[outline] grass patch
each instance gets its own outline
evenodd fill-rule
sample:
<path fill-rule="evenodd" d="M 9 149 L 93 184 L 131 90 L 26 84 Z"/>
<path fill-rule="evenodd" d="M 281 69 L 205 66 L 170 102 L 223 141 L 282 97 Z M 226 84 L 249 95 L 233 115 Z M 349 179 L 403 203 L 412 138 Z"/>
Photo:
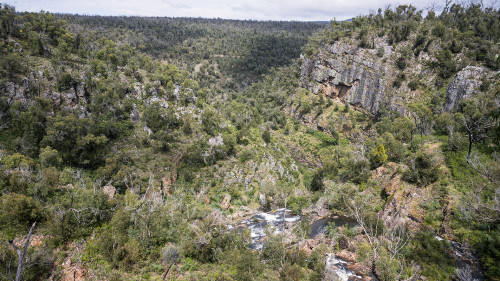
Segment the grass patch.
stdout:
<path fill-rule="evenodd" d="M 330 146 L 337 145 L 338 143 L 338 141 L 331 137 L 317 130 L 313 130 L 309 128 L 306 131 L 306 133 L 313 136 L 319 140 L 320 140 L 323 146 Z"/>

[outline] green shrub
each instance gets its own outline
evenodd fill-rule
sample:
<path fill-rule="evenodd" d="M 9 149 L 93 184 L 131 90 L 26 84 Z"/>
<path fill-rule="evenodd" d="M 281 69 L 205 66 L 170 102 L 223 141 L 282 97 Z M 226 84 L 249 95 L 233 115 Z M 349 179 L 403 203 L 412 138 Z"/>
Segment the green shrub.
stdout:
<path fill-rule="evenodd" d="M 251 150 L 245 150 L 241 152 L 239 156 L 240 156 L 240 162 L 243 163 L 244 163 L 249 160 L 253 158 L 253 154 Z"/>
<path fill-rule="evenodd" d="M 286 281 L 299 280 L 305 280 L 306 277 L 304 272 L 301 267 L 297 264 L 294 264 L 286 263 L 280 273 L 280 280 Z"/>
<path fill-rule="evenodd" d="M 432 35 L 437 36 L 435 37 L 440 37 L 440 38 L 444 36 L 446 31 L 446 27 L 442 22 L 438 22 L 432 30 Z"/>
<path fill-rule="evenodd" d="M 388 158 L 384 145 L 381 143 L 379 143 L 376 147 L 372 149 L 370 156 L 371 156 L 371 160 L 372 164 L 374 167 L 378 167 L 382 165 L 386 162 Z"/>
<path fill-rule="evenodd" d="M 332 137 L 329 136 L 322 132 L 317 130 L 313 130 L 309 128 L 305 132 L 315 137 L 321 141 L 324 146 L 337 145 L 339 136 L 337 132 L 333 130 L 332 133 Z"/>
<path fill-rule="evenodd" d="M 58 91 L 67 91 L 76 86 L 77 82 L 72 78 L 71 74 L 67 73 L 65 73 L 58 79 L 57 84 Z"/>
<path fill-rule="evenodd" d="M 57 167 L 62 163 L 62 159 L 59 155 L 58 151 L 54 149 L 53 149 L 49 146 L 46 147 L 41 150 L 39 157 L 41 167 Z"/>
<path fill-rule="evenodd" d="M 417 80 L 413 80 L 408 83 L 408 87 L 413 91 L 416 91 L 414 90 L 418 89 L 419 85 L 419 81 Z"/>
<path fill-rule="evenodd" d="M 350 157 L 344 161 L 342 171 L 342 176 L 348 179 L 353 183 L 360 184 L 367 181 L 370 175 L 370 162 L 366 159 L 361 159 L 353 157 Z"/>
<path fill-rule="evenodd" d="M 405 180 L 411 183 L 417 184 L 420 186 L 425 186 L 436 181 L 439 177 L 439 168 L 435 163 L 431 155 L 421 152 L 415 156 L 410 158 L 408 163 L 409 169 L 405 172 L 404 177 Z"/>
<path fill-rule="evenodd" d="M 239 254 L 236 260 L 236 270 L 237 280 L 248 281 L 255 280 L 255 277 L 259 276 L 262 271 L 263 267 L 258 257 L 260 256 L 255 252 L 248 249 L 241 249 Z"/>
<path fill-rule="evenodd" d="M 287 208 L 288 207 L 289 207 L 294 215 L 301 215 L 304 208 L 308 206 L 308 200 L 306 197 L 302 196 L 296 196 L 298 197 L 293 197 L 288 200 Z"/>
<path fill-rule="evenodd" d="M 377 51 L 377 56 L 381 58 L 383 57 L 385 53 L 385 49 L 383 47 L 379 47 Z"/>
<path fill-rule="evenodd" d="M 347 102 L 345 102 L 344 105 L 344 112 L 346 113 L 350 111 L 350 104 Z"/>
<path fill-rule="evenodd" d="M 405 69 L 407 65 L 406 60 L 404 57 L 399 57 L 396 61 L 395 63 L 398 68 L 398 69 L 403 70 Z"/>
<path fill-rule="evenodd" d="M 266 260 L 271 267 L 272 268 L 278 270 L 282 265 L 282 260 L 285 255 L 286 251 L 282 239 L 281 235 L 276 235 L 269 238 L 266 244 L 266 247 L 263 247 L 261 259 Z"/>
<path fill-rule="evenodd" d="M 418 262 L 422 269 L 422 274 L 431 280 L 451 280 L 455 269 L 453 260 L 450 251 L 451 249 L 449 243 L 445 240 L 441 241 L 435 238 L 435 234 L 431 232 L 419 232 L 411 241 L 409 247 L 404 250 L 405 253 L 409 258 Z"/>
<path fill-rule="evenodd" d="M 324 172 L 322 169 L 318 169 L 313 173 L 312 178 L 310 184 L 310 190 L 313 191 L 323 191 L 324 189 L 323 176 L 324 178 Z"/>
<path fill-rule="evenodd" d="M 388 132 L 387 132 L 382 135 L 382 137 L 384 141 L 384 147 L 387 147 L 386 152 L 389 160 L 397 162 L 402 162 L 405 158 L 407 153 L 407 149 L 405 145 L 399 141 L 394 138 L 393 135 Z"/>
<path fill-rule="evenodd" d="M 34 164 L 33 160 L 29 157 L 18 153 L 16 153 L 12 155 L 5 156 L 1 159 L 1 163 L 10 169 L 19 168 L 28 168 L 34 165 Z"/>
<path fill-rule="evenodd" d="M 263 131 L 262 134 L 262 139 L 263 139 L 265 143 L 270 143 L 271 141 L 271 135 L 268 129 L 267 129 Z"/>
<path fill-rule="evenodd" d="M 3 233 L 10 239 L 14 238 L 17 234 L 26 235 L 29 229 L 33 223 L 37 222 L 40 223 L 45 219 L 41 204 L 31 197 L 28 197 L 24 195 L 15 193 L 9 193 L 2 196 L 0 204 L 0 225 Z"/>

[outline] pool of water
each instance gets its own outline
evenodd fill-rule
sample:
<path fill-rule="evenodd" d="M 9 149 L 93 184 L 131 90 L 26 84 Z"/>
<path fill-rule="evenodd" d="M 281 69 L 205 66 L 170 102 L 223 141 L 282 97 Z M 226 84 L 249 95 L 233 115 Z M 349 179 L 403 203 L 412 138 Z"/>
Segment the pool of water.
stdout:
<path fill-rule="evenodd" d="M 346 226 L 344 227 L 351 228 L 359 226 L 355 220 L 351 218 L 343 216 L 334 216 L 327 218 L 318 220 L 314 222 L 311 226 L 309 237 L 313 238 L 319 234 L 321 233 L 325 233 L 326 232 L 326 228 L 329 224 L 333 224 L 337 227 Z"/>

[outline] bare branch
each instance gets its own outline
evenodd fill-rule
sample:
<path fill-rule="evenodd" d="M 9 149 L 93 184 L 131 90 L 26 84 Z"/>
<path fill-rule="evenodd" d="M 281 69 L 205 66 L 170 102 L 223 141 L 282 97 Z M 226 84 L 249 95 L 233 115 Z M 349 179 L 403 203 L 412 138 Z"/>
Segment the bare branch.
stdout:
<path fill-rule="evenodd" d="M 22 274 L 25 268 L 26 267 L 24 263 L 27 250 L 30 243 L 30 239 L 33 231 L 36 225 L 36 221 L 31 227 L 30 229 L 24 245 L 22 253 L 21 251 L 13 241 L 14 240 L 9 240 L 9 244 L 14 248 L 18 255 L 18 263 L 15 281 L 21 281 L 22 279 Z"/>

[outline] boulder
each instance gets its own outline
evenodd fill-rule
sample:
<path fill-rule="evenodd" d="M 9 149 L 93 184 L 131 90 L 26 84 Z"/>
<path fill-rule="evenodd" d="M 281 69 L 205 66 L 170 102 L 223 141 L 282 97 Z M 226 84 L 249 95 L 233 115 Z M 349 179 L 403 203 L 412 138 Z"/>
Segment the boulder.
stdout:
<path fill-rule="evenodd" d="M 135 110 L 132 110 L 130 114 L 130 118 L 132 122 L 136 122 L 140 121 L 140 113 L 137 109 L 133 109 Z"/>
<path fill-rule="evenodd" d="M 107 186 L 104 186 L 102 190 L 103 190 L 103 194 L 104 193 L 110 198 L 108 199 L 113 199 L 115 194 L 116 194 L 116 188 L 114 186 L 110 185 L 105 185 Z"/>
<path fill-rule="evenodd" d="M 313 249 L 319 245 L 320 241 L 319 239 L 306 239 L 299 245 L 299 249 L 309 254 L 311 253 Z"/>
<path fill-rule="evenodd" d="M 265 194 L 260 193 L 259 196 L 259 201 L 262 206 L 265 206 L 267 202 Z"/>
<path fill-rule="evenodd" d="M 347 269 L 352 271 L 354 274 L 359 275 L 368 275 L 371 273 L 371 269 L 367 266 L 359 263 L 348 263 L 346 266 Z"/>
<path fill-rule="evenodd" d="M 85 85 L 81 83 L 79 84 L 78 85 L 76 91 L 77 96 L 81 98 L 85 97 Z"/>
<path fill-rule="evenodd" d="M 335 256 L 345 261 L 350 262 L 356 262 L 356 254 L 347 250 L 343 250 Z"/>
<path fill-rule="evenodd" d="M 227 210 L 230 206 L 231 195 L 227 194 L 226 194 L 223 199 L 221 203 L 220 204 L 221 208 L 225 210 Z"/>
<path fill-rule="evenodd" d="M 223 139 L 221 135 L 219 135 L 214 137 L 213 137 L 208 140 L 208 143 L 211 147 L 216 146 L 220 146 L 224 145 L 224 143 Z"/>
<path fill-rule="evenodd" d="M 64 186 L 61 186 L 62 189 L 74 189 L 73 183 L 72 185 L 71 183 Z"/>
<path fill-rule="evenodd" d="M 330 211 L 326 208 L 322 208 L 318 210 L 317 211 L 317 219 L 324 219 L 329 217 L 330 215 Z"/>
<path fill-rule="evenodd" d="M 338 242 L 339 244 L 340 249 L 344 249 L 343 250 L 348 248 L 349 247 L 349 243 L 348 239 L 344 236 L 341 238 L 340 238 Z"/>

